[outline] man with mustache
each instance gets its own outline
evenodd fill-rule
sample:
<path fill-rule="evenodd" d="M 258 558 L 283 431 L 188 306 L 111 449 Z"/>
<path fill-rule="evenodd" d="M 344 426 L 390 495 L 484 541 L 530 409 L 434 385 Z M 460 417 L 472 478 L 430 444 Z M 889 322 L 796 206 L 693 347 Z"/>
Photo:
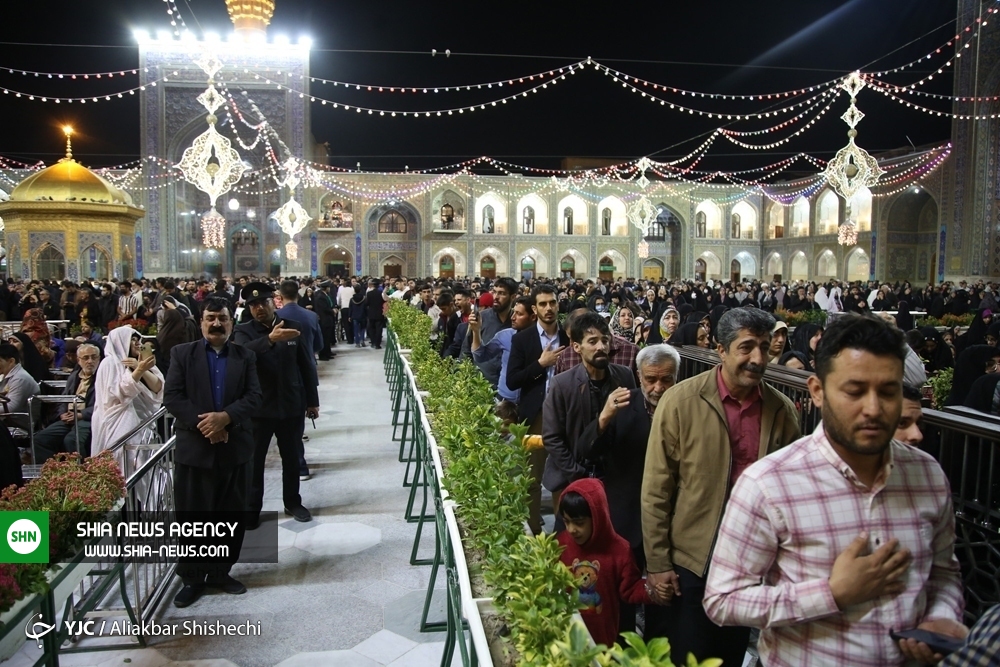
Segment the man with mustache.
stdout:
<path fill-rule="evenodd" d="M 238 559 L 245 529 L 244 519 L 247 511 L 247 488 L 255 449 L 251 421 L 261 408 L 262 394 L 257 372 L 255 354 L 251 349 L 228 342 L 234 325 L 228 301 L 211 297 L 202 302 L 201 321 L 202 340 L 173 346 L 169 370 L 164 385 L 163 404 L 175 418 L 176 438 L 174 469 L 174 492 L 178 521 L 233 521 L 237 516 L 241 519 L 227 557 L 209 562 L 182 557 L 175 571 L 184 584 L 172 601 L 177 608 L 187 607 L 201 596 L 206 586 L 220 589 L 229 594 L 244 594 L 247 588 L 228 573 Z"/>
<path fill-rule="evenodd" d="M 627 367 L 610 363 L 609 350 L 611 334 L 607 321 L 599 314 L 591 310 L 581 309 L 578 314 L 574 313 L 569 332 L 572 347 L 581 357 L 581 363 L 568 371 L 553 377 L 542 408 L 542 437 L 547 456 L 542 479 L 543 486 L 551 491 L 556 518 L 556 531 L 562 527 L 558 511 L 560 494 L 570 483 L 588 475 L 600 475 L 599 464 L 591 461 L 589 467 L 575 455 L 581 435 L 588 424 L 597 420 L 610 395 L 620 389 L 630 390 L 635 387 L 632 370 Z"/>
<path fill-rule="evenodd" d="M 702 606 L 706 574 L 728 494 L 738 477 L 751 463 L 799 438 L 796 410 L 790 399 L 761 381 L 768 362 L 771 337 L 775 322 L 772 315 L 756 308 L 738 308 L 727 311 L 718 322 L 716 334 L 721 365 L 678 384 L 663 395 L 654 414 L 646 454 L 641 494 L 642 530 L 650 586 L 656 602 L 670 603 L 665 629 L 675 661 L 684 661 L 689 652 L 699 659 L 722 658 L 724 667 L 741 667 L 749 639 L 749 627 L 718 627 L 707 617 Z M 672 600 L 655 595 L 656 586 L 667 585 L 675 592 Z"/>
<path fill-rule="evenodd" d="M 938 662 L 942 657 L 925 644 L 909 639 L 895 641 L 889 633 L 917 628 L 964 639 L 969 630 L 962 624 L 963 596 L 960 567 L 954 554 L 955 522 L 948 480 L 939 464 L 929 455 L 894 438 L 904 410 L 904 334 L 875 316 L 844 315 L 828 327 L 817 351 L 817 373 L 807 381 L 813 404 L 822 411 L 822 422 L 814 432 L 751 466 L 734 486 L 711 561 L 704 602 L 709 617 L 717 623 L 761 627 L 759 650 L 762 663 L 772 667 L 835 665 L 869 667 Z"/>

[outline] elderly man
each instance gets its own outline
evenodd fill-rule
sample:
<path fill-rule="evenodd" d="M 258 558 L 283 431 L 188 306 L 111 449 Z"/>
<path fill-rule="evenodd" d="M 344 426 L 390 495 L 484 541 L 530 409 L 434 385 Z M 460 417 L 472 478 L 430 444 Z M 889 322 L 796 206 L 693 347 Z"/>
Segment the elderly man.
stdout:
<path fill-rule="evenodd" d="M 78 452 L 85 457 L 90 455 L 91 420 L 94 409 L 96 372 L 101 359 L 101 353 L 96 345 L 86 343 L 79 346 L 77 352 L 79 367 L 69 375 L 63 394 L 67 396 L 75 395 L 80 398 L 81 402 L 67 404 L 64 412 L 60 414 L 58 419 L 34 436 L 35 463 L 43 463 L 58 452 Z"/>
<path fill-rule="evenodd" d="M 682 660 L 691 652 L 698 658 L 722 657 L 724 667 L 741 667 L 749 638 L 749 628 L 720 628 L 708 619 L 701 604 L 709 562 L 728 493 L 744 469 L 763 456 L 795 440 L 799 434 L 794 404 L 785 396 L 762 381 L 768 360 L 774 317 L 755 308 L 737 308 L 724 313 L 717 326 L 718 351 L 722 362 L 714 368 L 678 384 L 662 397 L 654 415 L 647 451 L 641 493 L 643 540 L 650 586 L 669 585 L 678 597 L 670 603 L 666 633 L 675 654 Z"/>
<path fill-rule="evenodd" d="M 817 351 L 817 373 L 807 381 L 813 404 L 822 411 L 822 422 L 812 433 L 750 467 L 732 489 L 711 563 L 703 602 L 709 616 L 716 623 L 761 627 L 759 647 L 762 663 L 772 667 L 805 667 L 824 665 L 876 667 L 940 661 L 930 646 L 911 640 L 893 641 L 889 632 L 918 628 L 963 639 L 969 630 L 961 624 L 963 600 L 960 566 L 954 554 L 955 520 L 949 485 L 942 468 L 930 455 L 894 439 L 903 409 L 904 338 L 901 332 L 878 319 L 854 315 L 838 318 L 826 331 Z"/>
<path fill-rule="evenodd" d="M 632 389 L 621 387 L 611 392 L 599 416 L 588 424 L 578 440 L 575 455 L 585 467 L 597 469 L 605 487 L 613 526 L 616 532 L 630 542 L 638 568 L 643 571 L 647 565 L 643 550 L 641 523 L 641 488 L 652 417 L 663 394 L 674 385 L 680 364 L 679 352 L 672 345 L 658 344 L 645 347 L 639 353 L 637 359 L 640 387 Z M 646 636 L 664 635 L 666 618 L 663 607 L 646 606 Z M 621 629 L 628 631 L 635 627 L 634 605 L 622 605 Z"/>
<path fill-rule="evenodd" d="M 34 379 L 20 364 L 20 353 L 16 346 L 3 342 L 0 346 L 0 372 L 3 376 L 0 386 L 0 403 L 3 407 L 5 413 L 21 413 L 27 416 L 29 398 L 40 393 L 40 386 Z M 27 429 L 29 417 L 25 416 L 14 417 L 11 415 L 12 420 L 7 424 Z M 74 359 L 77 352 L 74 348 Z"/>

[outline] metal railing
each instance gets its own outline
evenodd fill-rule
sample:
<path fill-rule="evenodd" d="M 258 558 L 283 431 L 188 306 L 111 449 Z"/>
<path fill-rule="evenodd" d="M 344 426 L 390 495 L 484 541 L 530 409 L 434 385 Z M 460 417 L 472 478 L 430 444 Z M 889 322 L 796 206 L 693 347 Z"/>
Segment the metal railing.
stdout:
<path fill-rule="evenodd" d="M 173 419 L 165 408 L 161 408 L 107 448 L 123 468 L 126 483 L 125 498 L 117 511 L 123 521 L 172 520 L 175 510 L 175 499 L 173 487 L 173 466 L 176 437 L 173 432 Z M 94 564 L 87 576 L 82 579 L 67 602 L 66 613 L 68 618 L 127 618 L 138 627 L 151 620 L 170 583 L 176 563 L 133 557 L 109 557 Z M 141 633 L 115 643 L 95 645 L 85 641 L 77 648 L 62 649 L 61 652 L 105 650 L 145 644 L 145 635 Z M 141 537 L 142 545 L 150 545 L 153 553 L 157 553 L 161 545 L 177 543 L 177 537 Z M 156 433 L 155 442 L 128 444 L 129 440 L 146 429 Z M 124 548 L 133 540 L 120 536 L 116 542 Z M 81 637 L 69 637 L 70 641 L 79 641 Z"/>
<path fill-rule="evenodd" d="M 956 554 L 961 564 L 966 604 L 966 619 L 970 624 L 993 605 L 1000 603 L 1000 478 L 1000 419 L 965 408 L 949 408 L 944 411 L 924 408 L 922 421 L 923 441 L 919 448 L 935 457 L 948 477 L 951 486 L 956 519 Z M 801 432 L 809 433 L 822 421 L 820 411 L 813 406 L 806 384 L 811 373 L 769 364 L 763 380 L 790 398 L 797 408 Z M 684 380 L 714 367 L 720 362 L 716 351 L 686 346 L 679 348 L 682 366 L 677 378 Z"/>

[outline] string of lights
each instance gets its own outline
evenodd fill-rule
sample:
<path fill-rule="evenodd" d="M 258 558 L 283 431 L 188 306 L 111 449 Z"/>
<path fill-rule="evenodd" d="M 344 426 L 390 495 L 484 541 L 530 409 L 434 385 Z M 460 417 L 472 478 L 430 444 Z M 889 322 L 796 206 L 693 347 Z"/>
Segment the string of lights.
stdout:
<path fill-rule="evenodd" d="M 952 112 L 936 110 L 914 103 L 899 96 L 887 89 L 879 85 L 870 84 L 870 88 L 906 107 L 934 116 L 951 118 L 961 120 L 984 120 L 1000 118 L 1000 113 L 984 114 L 957 114 Z"/>
<path fill-rule="evenodd" d="M 6 95 L 12 95 L 16 98 L 25 98 L 31 101 L 52 102 L 57 104 L 62 103 L 72 103 L 77 102 L 81 104 L 92 102 L 109 101 L 123 98 L 127 95 L 134 95 L 138 91 L 145 91 L 147 86 L 154 87 L 159 83 L 169 82 L 169 76 L 177 76 L 179 72 L 175 71 L 171 74 L 164 76 L 152 82 L 114 93 L 82 97 L 63 97 L 38 95 L 26 93 L 0 86 L 0 92 Z"/>
<path fill-rule="evenodd" d="M 138 69 L 130 69 L 114 71 L 109 71 L 93 73 L 65 73 L 45 72 L 7 67 L 0 67 L 0 72 L 5 72 L 9 74 L 19 74 L 23 76 L 31 76 L 37 78 L 78 80 L 83 80 L 121 77 L 138 74 Z M 148 67 L 143 70 L 148 72 Z"/>
<path fill-rule="evenodd" d="M 752 150 L 770 150 L 786 144 L 810 129 L 829 111 L 836 99 L 836 95 L 829 103 L 804 125 L 800 127 L 786 137 L 776 141 L 763 144 L 753 144 L 737 139 L 735 135 L 730 131 L 724 128 L 720 129 L 720 133 L 729 141 L 735 145 Z"/>

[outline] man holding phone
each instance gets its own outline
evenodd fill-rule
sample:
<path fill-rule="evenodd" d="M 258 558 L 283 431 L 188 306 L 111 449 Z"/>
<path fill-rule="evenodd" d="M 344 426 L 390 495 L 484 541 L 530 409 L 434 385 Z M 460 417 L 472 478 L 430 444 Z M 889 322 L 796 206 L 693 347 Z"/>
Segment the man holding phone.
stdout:
<path fill-rule="evenodd" d="M 807 381 L 813 402 L 822 412 L 822 422 L 814 432 L 748 467 L 733 486 L 709 569 L 703 605 L 709 618 L 717 624 L 761 627 L 758 647 L 762 662 L 769 667 L 808 667 L 812 665 L 849 665 L 856 667 L 903 665 L 908 659 L 934 663 L 943 656 L 926 643 L 909 639 L 896 640 L 891 633 L 919 629 L 962 640 L 969 631 L 962 623 L 963 595 L 959 564 L 954 554 L 955 523 L 948 480 L 937 462 L 924 452 L 893 439 L 903 408 L 904 337 L 899 330 L 876 317 L 853 315 L 842 316 L 827 328 L 816 352 L 817 373 Z"/>

